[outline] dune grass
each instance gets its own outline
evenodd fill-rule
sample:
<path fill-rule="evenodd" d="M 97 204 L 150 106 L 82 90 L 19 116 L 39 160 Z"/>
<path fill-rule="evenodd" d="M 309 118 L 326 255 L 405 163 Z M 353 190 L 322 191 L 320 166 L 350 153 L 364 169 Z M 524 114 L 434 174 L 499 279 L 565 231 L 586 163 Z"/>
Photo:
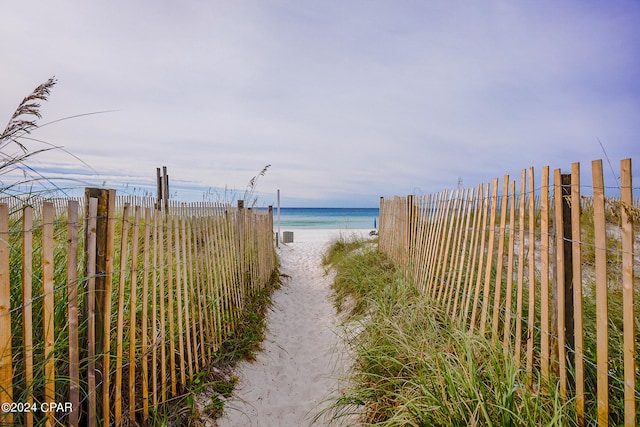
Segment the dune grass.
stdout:
<path fill-rule="evenodd" d="M 151 425 L 180 425 L 199 426 L 210 425 L 211 421 L 222 416 L 225 400 L 231 397 L 238 379 L 234 373 L 234 369 L 240 361 L 246 360 L 253 361 L 262 348 L 266 326 L 266 314 L 272 302 L 271 297 L 272 293 L 280 287 L 281 277 L 276 267 L 268 284 L 247 298 L 243 312 L 232 335 L 227 337 L 215 355 L 213 362 L 203 370 L 184 393 L 176 399 L 155 409 L 151 421 Z"/>
<path fill-rule="evenodd" d="M 537 394 L 526 386 L 525 373 L 517 369 L 512 359 L 500 345 L 486 339 L 465 333 L 456 328 L 447 315 L 403 278 L 401 273 L 369 242 L 343 239 L 334 243 L 325 257 L 325 263 L 336 269 L 334 288 L 335 302 L 339 310 L 348 309 L 349 325 L 346 336 L 354 358 L 354 364 L 348 379 L 349 387 L 332 404 L 331 410 L 336 424 L 347 414 L 359 413 L 363 425 L 380 426 L 465 426 L 480 425 L 513 426 L 538 425 L 560 426 L 575 425 L 573 402 L 560 402 L 554 390 L 545 395 Z"/>
<path fill-rule="evenodd" d="M 10 213 L 6 243 L 10 249 L 9 270 L 11 311 L 3 314 L 11 318 L 12 384 L 12 398 L 14 402 L 45 402 L 44 390 L 48 385 L 44 371 L 46 363 L 52 359 L 55 363 L 54 402 L 69 402 L 70 377 L 69 336 L 67 317 L 68 302 L 66 277 L 67 259 L 67 218 L 65 213 L 56 212 L 53 225 L 53 302 L 55 339 L 50 355 L 46 356 L 43 322 L 43 220 L 37 209 L 30 232 L 32 236 L 32 247 L 25 251 L 22 240 L 25 233 L 21 217 L 22 209 L 30 205 L 38 206 L 61 189 L 48 177 L 41 174 L 31 164 L 33 158 L 51 150 L 61 150 L 77 158 L 62 148 L 32 137 L 32 132 L 44 125 L 39 125 L 41 102 L 47 101 L 56 80 L 52 78 L 39 86 L 21 102 L 0 135 L 0 198 L 3 203 L 9 203 Z M 229 397 L 237 380 L 231 371 L 239 360 L 254 358 L 264 337 L 265 313 L 270 303 L 270 294 L 280 285 L 277 265 L 268 283 L 255 292 L 248 292 L 240 319 L 233 319 L 234 329 L 215 353 L 213 362 L 190 380 L 186 388 L 163 404 L 151 408 L 149 425 L 205 425 L 201 414 L 214 418 L 221 415 L 224 399 Z M 127 337 L 131 328 L 137 327 L 131 320 L 131 312 L 138 313 L 138 322 L 142 312 L 140 297 L 133 308 L 125 304 L 122 309 L 124 323 L 121 335 Z M 132 281 L 131 270 L 142 259 L 139 255 L 133 262 L 130 258 L 123 259 L 126 266 L 114 272 L 114 284 L 123 276 L 128 284 Z M 86 261 L 80 257 L 77 269 L 80 279 L 78 286 L 80 307 L 84 308 L 86 296 L 84 269 Z M 254 194 L 258 177 L 265 175 L 268 165 L 250 181 L 245 194 L 255 206 L 257 198 Z M 32 335 L 33 345 L 28 347 L 23 343 L 23 318 L 27 312 L 33 326 L 26 330 Z M 86 340 L 88 324 L 82 310 L 77 334 L 82 340 Z M 81 403 L 86 400 L 88 385 L 84 374 L 80 379 Z M 28 424 L 26 413 L 17 413 L 13 418 L 13 425 Z M 47 414 L 38 412 L 33 417 L 33 425 L 45 425 Z M 115 236 L 121 237 L 124 220 L 120 215 L 115 220 Z M 25 277 L 31 280 L 31 293 L 24 296 L 26 303 L 22 305 L 24 291 L 22 281 Z M 123 255 L 115 244 L 114 265 L 119 266 Z M 81 342 L 81 362 L 84 370 L 88 357 Z M 123 301 L 130 301 L 131 283 L 122 294 Z M 124 422 L 136 424 L 136 415 L 129 413 Z M 112 302 L 118 302 L 118 286 L 113 286 Z M 136 289 L 142 289 L 142 274 L 136 276 Z M 56 414 L 60 423 L 68 422 L 67 414 Z M 230 313 L 222 313 L 221 325 L 229 321 Z M 141 372 L 137 370 L 136 387 L 140 390 Z M 84 239 L 79 239 L 78 253 L 82 255 Z M 144 240 L 141 232 L 136 242 L 142 248 Z M 236 262 L 237 253 L 229 253 L 230 262 Z M 83 235 L 84 224 L 81 220 L 77 234 Z M 128 406 L 128 394 L 123 393 L 124 408 Z M 130 367 L 126 364 L 122 369 L 126 379 Z M 29 259 L 32 264 L 23 270 L 24 259 Z M 27 357 L 34 369 L 26 369 Z M 136 402 L 136 414 L 141 410 L 141 403 Z M 247 251 L 252 254 L 258 249 L 247 247 Z M 138 350 L 141 344 L 137 340 L 134 345 Z M 218 265 L 210 270 L 224 269 Z M 112 342 L 112 367 L 114 347 Z M 32 356 L 27 356 L 29 347 Z"/>

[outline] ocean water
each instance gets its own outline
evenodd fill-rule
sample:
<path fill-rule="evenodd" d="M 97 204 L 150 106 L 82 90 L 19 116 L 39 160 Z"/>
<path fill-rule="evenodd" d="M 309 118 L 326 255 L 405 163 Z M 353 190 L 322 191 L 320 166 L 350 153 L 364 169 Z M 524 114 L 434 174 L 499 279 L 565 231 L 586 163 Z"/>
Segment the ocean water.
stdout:
<path fill-rule="evenodd" d="M 312 229 L 369 229 L 374 230 L 377 225 L 379 213 L 379 208 L 294 208 L 289 207 L 280 209 L 280 226 L 282 231 L 289 229 L 299 228 Z M 274 207 L 274 228 L 278 228 L 278 222 L 277 209 Z"/>

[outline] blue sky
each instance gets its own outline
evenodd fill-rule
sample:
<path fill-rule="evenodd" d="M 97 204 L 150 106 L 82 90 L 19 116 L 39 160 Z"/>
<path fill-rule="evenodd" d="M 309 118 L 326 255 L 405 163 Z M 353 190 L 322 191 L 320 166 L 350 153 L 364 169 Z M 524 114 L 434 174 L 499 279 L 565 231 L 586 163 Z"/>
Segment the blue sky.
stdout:
<path fill-rule="evenodd" d="M 587 170 L 591 160 L 604 158 L 601 142 L 616 169 L 621 158 L 635 158 L 634 175 L 640 177 L 640 1 L 506 1 L 462 2 L 436 1 L 188 1 L 36 2 L 27 0 L 2 4 L 3 24 L 0 28 L 1 80 L 0 119 L 8 120 L 21 98 L 54 74 L 59 81 L 42 110 L 44 122 L 84 113 L 109 110 L 116 111 L 67 120 L 36 130 L 32 136 L 63 147 L 86 164 L 58 149 L 34 158 L 31 166 L 49 176 L 113 188 L 122 193 L 154 193 L 156 167 L 167 166 L 179 200 L 225 197 L 225 188 L 244 190 L 249 180 L 267 164 L 273 165 L 258 182 L 259 205 L 275 204 L 275 191 L 280 188 L 284 206 L 376 206 L 380 196 L 430 193 L 458 186 L 473 187 L 508 173 L 517 179 L 522 168 L 548 166 L 569 171 L 572 162 L 581 162 Z"/>

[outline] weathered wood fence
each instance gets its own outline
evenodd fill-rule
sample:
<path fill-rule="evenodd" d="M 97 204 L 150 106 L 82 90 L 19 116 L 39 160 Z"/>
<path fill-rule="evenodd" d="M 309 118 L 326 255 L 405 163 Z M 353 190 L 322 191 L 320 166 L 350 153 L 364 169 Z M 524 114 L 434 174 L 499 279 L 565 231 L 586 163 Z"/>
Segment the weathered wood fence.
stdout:
<path fill-rule="evenodd" d="M 581 183 L 580 164 L 573 164 L 570 176 L 555 170 L 550 184 L 549 167 L 542 168 L 540 185 L 535 184 L 534 169 L 522 170 L 519 184 L 505 176 L 499 194 L 500 180 L 473 189 L 445 191 L 427 196 L 380 199 L 379 248 L 401 266 L 405 274 L 470 333 L 477 333 L 499 341 L 526 373 L 529 384 L 541 392 L 558 389 L 561 399 L 572 399 L 580 425 L 593 424 L 636 425 L 638 416 L 636 400 L 638 396 L 636 361 L 638 342 L 636 331 L 639 309 L 633 297 L 638 286 L 637 240 L 633 237 L 640 224 L 640 211 L 634 204 L 630 158 L 620 163 L 620 182 L 610 186 L 620 192 L 615 198 L 605 197 L 602 161 L 592 162 L 592 185 Z M 588 197 L 580 194 L 588 188 Z"/>
<path fill-rule="evenodd" d="M 210 362 L 221 344 L 235 329 L 247 297 L 263 287 L 271 280 L 276 267 L 272 212 L 244 208 L 240 200 L 237 207 L 219 204 L 172 204 L 162 212 L 154 209 L 155 200 L 117 198 L 113 190 L 87 189 L 84 204 L 74 200 L 49 202 L 17 208 L 0 203 L 0 425 L 60 424 L 65 425 L 119 425 L 134 420 L 142 424 L 149 419 L 151 410 L 179 395 Z"/>

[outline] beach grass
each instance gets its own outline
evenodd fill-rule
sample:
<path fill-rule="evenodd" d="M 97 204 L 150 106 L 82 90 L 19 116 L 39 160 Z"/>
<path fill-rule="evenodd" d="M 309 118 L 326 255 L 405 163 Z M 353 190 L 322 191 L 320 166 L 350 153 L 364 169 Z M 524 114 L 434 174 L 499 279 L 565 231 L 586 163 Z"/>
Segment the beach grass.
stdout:
<path fill-rule="evenodd" d="M 336 308 L 348 308 L 348 321 L 345 335 L 354 358 L 354 364 L 347 380 L 348 386 L 329 408 L 337 425 L 344 415 L 358 413 L 363 425 L 380 426 L 462 426 L 477 425 L 516 426 L 533 425 L 566 426 L 575 425 L 573 401 L 561 402 L 553 388 L 547 394 L 535 393 L 540 387 L 529 388 L 526 384 L 526 377 L 500 345 L 484 338 L 462 332 L 439 307 L 404 279 L 401 273 L 372 245 L 360 240 L 335 241 L 324 260 L 337 271 L 334 289 Z"/>
<path fill-rule="evenodd" d="M 34 200 L 39 202 L 61 190 L 54 183 L 31 166 L 33 158 L 51 150 L 60 148 L 28 136 L 38 127 L 36 119 L 41 119 L 40 102 L 47 100 L 56 80 L 51 78 L 22 100 L 0 137 L 0 197 L 5 201 L 15 201 L 16 210 L 9 218 L 7 242 L 12 254 L 7 275 L 10 279 L 10 299 L 14 304 L 11 313 L 11 331 L 22 331 L 23 315 L 26 306 L 33 325 L 44 325 L 43 298 L 40 294 L 43 284 L 42 238 L 44 225 L 42 217 L 36 214 L 32 227 L 33 247 L 23 256 L 23 226 L 19 213 Z M 268 283 L 258 291 L 247 295 L 240 318 L 234 321 L 236 327 L 216 352 L 212 363 L 192 378 L 185 390 L 162 405 L 150 409 L 150 425 L 203 425 L 202 412 L 214 419 L 221 414 L 225 399 L 230 396 L 237 379 L 233 374 L 233 368 L 241 360 L 253 360 L 264 338 L 265 314 L 269 306 L 272 292 L 279 287 L 280 277 L 276 266 Z M 12 397 L 15 402 L 45 402 L 44 390 L 48 386 L 44 372 L 46 364 L 52 357 L 55 361 L 55 402 L 69 401 L 70 376 L 69 371 L 69 331 L 66 318 L 68 301 L 66 277 L 67 253 L 67 216 L 57 211 L 53 225 L 54 290 L 53 301 L 55 342 L 49 356 L 45 356 L 45 339 L 42 326 L 28 330 L 32 335 L 31 360 L 33 371 L 31 380 L 25 373 L 25 355 L 27 351 L 21 333 L 13 333 L 11 347 L 15 355 L 13 359 Z M 123 336 L 129 336 L 131 312 L 141 313 L 141 301 L 134 309 L 128 307 L 124 317 Z M 28 304 L 18 305 L 23 298 L 22 278 L 26 276 L 32 283 L 33 293 L 25 296 Z M 78 335 L 84 338 L 87 334 L 88 325 L 85 318 L 79 323 Z M 85 304 L 86 292 L 83 277 L 79 286 L 80 305 Z M 36 425 L 45 425 L 46 414 L 36 414 L 32 422 Z M 115 222 L 115 235 L 120 236 L 124 219 L 119 216 Z M 18 414 L 13 418 L 16 425 L 28 422 L 26 414 Z M 246 194 L 252 197 L 258 180 L 254 176 Z M 122 274 L 127 274 L 126 281 L 130 280 L 130 272 L 122 269 L 114 273 L 116 283 Z M 113 263 L 120 266 L 121 254 L 117 244 Z M 33 141 L 42 143 L 46 148 L 32 149 L 27 143 Z M 32 260 L 32 266 L 23 272 L 23 257 Z M 83 378 L 80 384 L 83 396 L 89 387 Z M 118 288 L 113 286 L 112 301 L 118 301 Z M 129 301 L 130 287 L 127 287 L 122 300 Z M 84 260 L 79 260 L 78 274 L 84 271 Z M 141 288 L 142 275 L 137 275 L 137 288 Z M 84 240 L 80 238 L 78 252 L 82 253 Z M 143 246 L 143 236 L 139 234 L 139 247 Z M 265 175 L 267 165 L 258 176 Z M 67 422 L 66 414 L 59 422 Z M 128 368 L 124 366 L 125 376 Z"/>
<path fill-rule="evenodd" d="M 266 329 L 266 315 L 271 303 L 271 297 L 274 291 L 280 287 L 281 276 L 277 267 L 273 273 L 269 282 L 264 288 L 247 297 L 242 315 L 237 323 L 235 332 L 226 338 L 214 356 L 212 363 L 202 371 L 183 393 L 166 405 L 162 405 L 154 410 L 151 425 L 182 425 L 197 426 L 210 425 L 206 422 L 220 417 L 224 410 L 225 401 L 230 398 L 237 383 L 238 379 L 234 372 L 238 363 L 242 361 L 253 361 L 262 348 Z"/>

